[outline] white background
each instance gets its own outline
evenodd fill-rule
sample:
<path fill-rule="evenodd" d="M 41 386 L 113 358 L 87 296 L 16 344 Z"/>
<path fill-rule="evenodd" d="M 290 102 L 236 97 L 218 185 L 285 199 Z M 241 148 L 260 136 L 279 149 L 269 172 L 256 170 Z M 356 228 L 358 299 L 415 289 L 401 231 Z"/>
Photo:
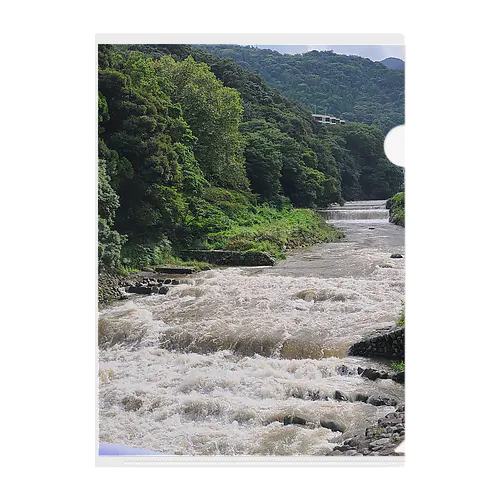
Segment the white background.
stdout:
<path fill-rule="evenodd" d="M 80 3 L 50 1 L 4 4 L 2 19 L 2 116 L 3 120 L 2 191 L 2 363 L 2 454 L 5 461 L 3 486 L 11 489 L 7 498 L 308 498 L 345 496 L 349 498 L 492 498 L 498 489 L 496 477 L 498 416 L 492 407 L 498 404 L 498 274 L 498 225 L 496 221 L 498 190 L 498 42 L 494 35 L 498 18 L 493 12 L 493 2 L 477 1 L 470 5 L 456 2 L 348 1 L 276 2 L 252 0 L 247 2 L 89 1 Z M 95 78 L 94 37 L 96 33 L 124 33 L 267 33 L 402 33 L 406 36 L 407 118 L 406 126 L 407 212 L 407 460 L 404 468 L 209 468 L 111 469 L 94 467 L 94 300 Z"/>

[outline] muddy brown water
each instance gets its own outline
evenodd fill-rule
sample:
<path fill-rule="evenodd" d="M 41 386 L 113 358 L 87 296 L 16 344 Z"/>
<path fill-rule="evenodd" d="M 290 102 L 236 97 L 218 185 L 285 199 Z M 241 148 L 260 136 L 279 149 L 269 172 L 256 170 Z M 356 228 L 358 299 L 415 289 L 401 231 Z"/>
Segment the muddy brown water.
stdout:
<path fill-rule="evenodd" d="M 99 441 L 183 455 L 325 455 L 347 437 L 360 432 L 395 408 L 332 399 L 336 390 L 343 391 L 354 401 L 356 394 L 389 396 L 403 402 L 405 387 L 390 380 L 370 381 L 362 377 L 341 375 L 337 371 L 341 365 L 354 369 L 359 366 L 388 367 L 380 362 L 346 356 L 348 347 L 376 328 L 393 325 L 399 315 L 404 294 L 404 259 L 390 259 L 392 253 L 404 253 L 404 229 L 389 223 L 383 201 L 349 203 L 323 215 L 347 234 L 342 241 L 292 251 L 287 259 L 270 268 L 230 268 L 207 271 L 186 277 L 166 295 L 136 296 L 100 311 L 99 335 L 103 339 L 99 355 Z M 333 432 L 318 425 L 321 419 L 332 419 L 346 426 L 346 433 Z M 295 415 L 307 419 L 308 426 L 282 425 L 286 415 Z M 130 396 L 141 400 L 132 410 L 122 401 Z"/>

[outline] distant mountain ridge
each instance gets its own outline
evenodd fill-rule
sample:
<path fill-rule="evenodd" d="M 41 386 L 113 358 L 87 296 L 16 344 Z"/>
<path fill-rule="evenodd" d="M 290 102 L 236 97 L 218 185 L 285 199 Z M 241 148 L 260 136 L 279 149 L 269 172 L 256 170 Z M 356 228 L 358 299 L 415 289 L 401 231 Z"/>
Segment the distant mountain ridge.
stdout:
<path fill-rule="evenodd" d="M 379 62 L 388 68 L 397 70 L 404 71 L 405 67 L 405 62 L 399 58 L 389 57 Z"/>
<path fill-rule="evenodd" d="M 385 133 L 394 127 L 404 123 L 404 72 L 387 68 L 384 64 L 360 57 L 337 54 L 331 51 L 313 51 L 301 54 L 282 54 L 276 51 L 245 46 L 231 45 L 204 45 L 198 47 L 219 57 L 232 59 L 245 69 L 259 75 L 272 86 L 282 91 L 285 96 L 304 105 L 310 112 L 332 115 L 350 122 L 359 122 L 377 126 Z"/>

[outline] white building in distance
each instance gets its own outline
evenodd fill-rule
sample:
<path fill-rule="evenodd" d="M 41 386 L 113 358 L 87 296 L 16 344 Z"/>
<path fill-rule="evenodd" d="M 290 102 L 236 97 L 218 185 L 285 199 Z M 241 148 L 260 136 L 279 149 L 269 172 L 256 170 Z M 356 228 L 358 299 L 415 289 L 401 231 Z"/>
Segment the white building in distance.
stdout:
<path fill-rule="evenodd" d="M 316 114 L 312 114 L 313 118 L 319 123 L 326 124 L 344 124 L 346 120 L 342 120 L 333 116 L 328 115 Z"/>

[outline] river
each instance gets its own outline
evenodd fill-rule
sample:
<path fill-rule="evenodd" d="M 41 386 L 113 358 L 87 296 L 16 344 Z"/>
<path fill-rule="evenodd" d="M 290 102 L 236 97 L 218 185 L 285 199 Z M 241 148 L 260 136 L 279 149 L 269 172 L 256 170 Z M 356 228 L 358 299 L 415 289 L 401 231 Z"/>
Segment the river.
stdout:
<path fill-rule="evenodd" d="M 345 232 L 346 237 L 340 241 L 293 251 L 274 267 L 214 269 L 186 277 L 166 295 L 139 296 L 120 302 L 100 312 L 99 389 L 99 441 L 182 455 L 326 455 L 345 438 L 362 432 L 395 408 L 355 402 L 356 394 L 381 395 L 404 402 L 404 386 L 387 379 L 371 381 L 357 375 L 347 376 L 338 372 L 359 367 L 388 368 L 382 362 L 347 356 L 348 347 L 376 328 L 394 325 L 398 317 L 404 295 L 404 259 L 390 259 L 392 253 L 404 253 L 404 229 L 389 223 L 383 201 L 355 202 L 323 212 L 326 219 Z M 320 419 L 332 419 L 345 427 L 344 434 L 319 426 Z M 283 418 L 290 414 L 304 418 L 308 425 L 283 425 Z M 349 401 L 332 400 L 336 389 L 348 395 Z"/>

